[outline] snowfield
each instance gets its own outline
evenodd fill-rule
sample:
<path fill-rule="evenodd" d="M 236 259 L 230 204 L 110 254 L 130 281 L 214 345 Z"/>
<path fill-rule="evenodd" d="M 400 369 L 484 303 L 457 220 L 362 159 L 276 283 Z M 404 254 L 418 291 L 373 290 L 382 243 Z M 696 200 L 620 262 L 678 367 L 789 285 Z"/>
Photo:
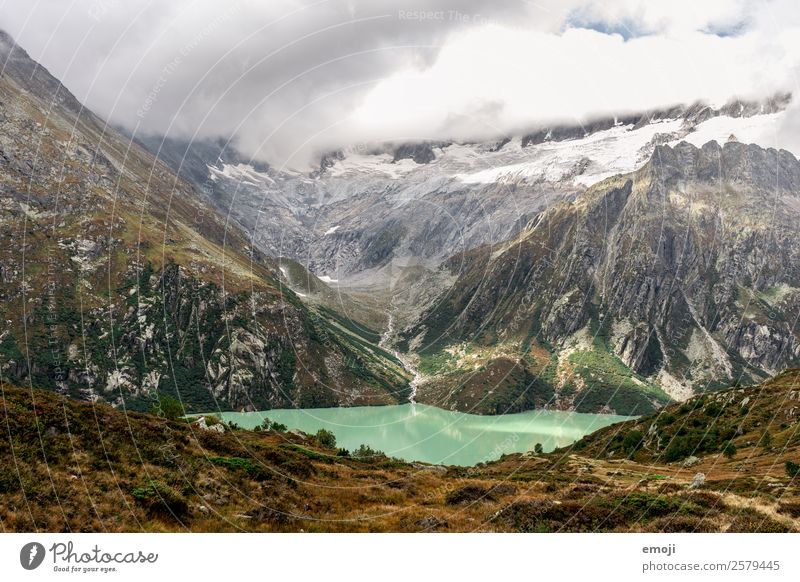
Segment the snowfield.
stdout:
<path fill-rule="evenodd" d="M 366 191 L 384 190 L 399 205 L 425 196 L 432 191 L 455 190 L 467 185 L 537 182 L 569 183 L 587 187 L 614 175 L 635 170 L 648 160 L 655 146 L 661 144 L 675 145 L 683 140 L 699 147 L 714 139 L 722 145 L 732 137 L 743 143 L 756 143 L 764 147 L 774 147 L 777 131 L 785 111 L 744 117 L 716 116 L 694 126 L 681 119 L 662 119 L 640 127 L 619 125 L 575 139 L 552 141 L 522 147 L 521 137 L 515 137 L 498 149 L 495 142 L 433 146 L 434 160 L 428 164 L 418 164 L 410 159 L 393 160 L 393 155 L 383 152 L 369 153 L 344 149 L 341 158 L 337 159 L 316 178 L 311 179 L 296 172 L 284 172 L 277 183 L 270 175 L 256 171 L 248 164 L 224 165 L 220 168 L 209 166 L 213 179 L 225 178 L 246 186 L 267 191 L 278 190 L 291 199 L 297 191 L 315 191 L 319 206 L 360 195 Z M 334 234 L 340 225 L 325 225 L 323 236 Z M 395 185 L 400 179 L 403 183 L 399 193 Z"/>
<path fill-rule="evenodd" d="M 750 104 L 747 109 L 677 108 L 648 123 L 643 116 L 629 116 L 624 124 L 611 119 L 589 124 L 590 134 L 573 127 L 559 134 L 577 137 L 545 140 L 522 147 L 523 136 L 472 143 L 397 144 L 347 148 L 324 157 L 315 171 L 299 172 L 276 168 L 259 168 L 242 162 L 208 166 L 216 195 L 215 202 L 230 211 L 230 217 L 253 234 L 253 243 L 270 255 L 297 258 L 326 283 L 346 284 L 362 272 L 371 272 L 404 257 L 413 257 L 433 266 L 448 257 L 490 241 L 506 240 L 538 213 L 560 200 L 569 200 L 588 187 L 614 175 L 632 172 L 648 161 L 657 145 L 675 145 L 684 140 L 698 147 L 714 139 L 722 145 L 731 139 L 773 148 L 787 110 Z"/>

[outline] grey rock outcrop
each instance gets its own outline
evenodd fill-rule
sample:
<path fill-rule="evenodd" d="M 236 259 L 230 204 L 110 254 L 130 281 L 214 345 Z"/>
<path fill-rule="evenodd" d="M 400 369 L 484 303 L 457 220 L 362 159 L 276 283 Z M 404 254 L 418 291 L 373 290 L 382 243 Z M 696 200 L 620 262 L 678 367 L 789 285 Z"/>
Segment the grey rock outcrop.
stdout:
<path fill-rule="evenodd" d="M 800 362 L 800 339 L 795 321 L 800 301 L 800 225 L 796 218 L 800 203 L 800 164 L 791 153 L 733 142 L 721 146 L 712 141 L 700 149 L 685 142 L 672 147 L 657 145 L 649 162 L 632 174 L 610 179 L 595 186 L 571 202 L 558 203 L 532 220 L 525 230 L 496 250 L 486 247 L 469 252 L 465 261 L 449 261 L 444 267 L 458 277 L 453 287 L 446 292 L 447 301 L 439 302 L 405 333 L 408 339 L 423 334 L 422 349 L 435 350 L 450 343 L 469 342 L 490 330 L 505 342 L 526 337 L 558 353 L 574 353 L 576 343 L 583 351 L 611 353 L 643 381 L 650 382 L 678 398 L 698 391 L 757 381 Z M 598 372 L 588 368 L 577 389 L 594 386 Z M 576 339 L 579 330 L 587 339 Z"/>

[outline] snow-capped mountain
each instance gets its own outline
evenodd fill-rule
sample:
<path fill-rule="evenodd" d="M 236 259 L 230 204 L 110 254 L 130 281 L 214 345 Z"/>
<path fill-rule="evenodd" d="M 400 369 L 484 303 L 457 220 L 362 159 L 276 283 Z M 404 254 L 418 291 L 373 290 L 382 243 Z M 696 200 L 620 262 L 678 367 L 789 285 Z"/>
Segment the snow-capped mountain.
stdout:
<path fill-rule="evenodd" d="M 402 334 L 404 346 L 420 355 L 422 367 L 436 370 L 435 377 L 417 390 L 420 401 L 466 410 L 504 411 L 541 404 L 576 410 L 636 413 L 653 409 L 669 399 L 685 399 L 694 393 L 739 383 L 750 384 L 800 364 L 800 336 L 797 325 L 800 302 L 800 240 L 800 163 L 791 153 L 733 141 L 720 145 L 712 141 L 699 148 L 687 142 L 658 146 L 641 169 L 596 183 L 571 202 L 554 204 L 511 239 L 499 245 L 479 247 L 441 267 L 457 280 Z"/>
<path fill-rule="evenodd" d="M 325 285 L 365 296 L 389 321 L 383 344 L 394 344 L 420 366 L 419 400 L 444 407 L 493 413 L 544 406 L 634 414 L 732 381 L 755 382 L 798 361 L 800 340 L 789 321 L 796 302 L 795 225 L 797 161 L 792 153 L 770 148 L 791 98 L 782 94 L 762 103 L 736 101 L 719 108 L 697 105 L 578 124 L 555 126 L 490 142 L 384 144 L 340 150 L 324 156 L 317 171 L 306 173 L 254 164 L 222 150 L 205 163 L 203 192 L 251 235 L 254 246 L 271 255 L 291 259 L 317 276 L 283 277 L 307 301 L 330 302 L 337 294 Z M 167 144 L 166 151 L 200 169 L 201 151 L 190 144 Z M 767 308 L 780 315 L 777 322 L 763 316 Z"/>
<path fill-rule="evenodd" d="M 315 275 L 332 280 L 387 286 L 398 272 L 390 268 L 412 264 L 435 268 L 441 261 L 482 244 L 499 242 L 513 235 L 540 211 L 561 200 L 568 200 L 592 185 L 613 175 L 630 172 L 645 164 L 657 145 L 675 145 L 684 140 L 698 147 L 713 139 L 722 145 L 730 140 L 769 146 L 791 97 L 781 94 L 762 103 L 735 101 L 719 108 L 698 104 L 580 124 L 556 126 L 491 142 L 467 143 L 382 144 L 345 149 L 323 156 L 319 170 L 309 174 L 251 163 L 223 144 L 214 149 L 203 143 L 158 142 L 159 155 L 201 186 L 208 196 L 251 234 L 255 245 L 270 255 L 291 257 L 308 266 Z"/>

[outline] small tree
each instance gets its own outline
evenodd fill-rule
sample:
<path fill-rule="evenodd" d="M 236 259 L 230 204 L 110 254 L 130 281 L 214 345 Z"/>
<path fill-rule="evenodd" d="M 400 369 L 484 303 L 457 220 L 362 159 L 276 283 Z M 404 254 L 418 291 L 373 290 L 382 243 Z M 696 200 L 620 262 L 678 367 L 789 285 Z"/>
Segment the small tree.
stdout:
<path fill-rule="evenodd" d="M 800 464 L 787 460 L 785 463 L 785 469 L 788 476 L 793 479 L 800 476 Z"/>
<path fill-rule="evenodd" d="M 695 452 L 686 436 L 676 436 L 672 438 L 663 454 L 665 462 L 671 463 L 685 458 Z"/>
<path fill-rule="evenodd" d="M 270 420 L 268 417 L 264 417 L 261 424 L 252 429 L 257 432 L 263 431 L 267 431 L 286 432 L 288 429 L 285 424 Z"/>
<path fill-rule="evenodd" d="M 261 423 L 253 428 L 254 431 L 258 432 L 265 431 L 269 430 L 271 423 L 270 419 L 266 417 L 264 417 Z"/>
<path fill-rule="evenodd" d="M 361 444 L 358 449 L 352 452 L 352 456 L 357 459 L 362 460 L 367 460 L 376 457 L 385 455 L 380 451 L 372 449 L 369 445 Z"/>
<path fill-rule="evenodd" d="M 534 447 L 534 453 L 537 454 L 542 454 L 543 452 L 543 445 L 540 443 L 536 443 Z"/>
<path fill-rule="evenodd" d="M 336 448 L 336 439 L 335 435 L 331 431 L 321 428 L 317 432 L 315 436 L 318 443 L 322 446 L 328 448 Z"/>
<path fill-rule="evenodd" d="M 719 404 L 713 401 L 705 407 L 705 414 L 710 417 L 715 418 L 719 416 L 722 410 Z"/>

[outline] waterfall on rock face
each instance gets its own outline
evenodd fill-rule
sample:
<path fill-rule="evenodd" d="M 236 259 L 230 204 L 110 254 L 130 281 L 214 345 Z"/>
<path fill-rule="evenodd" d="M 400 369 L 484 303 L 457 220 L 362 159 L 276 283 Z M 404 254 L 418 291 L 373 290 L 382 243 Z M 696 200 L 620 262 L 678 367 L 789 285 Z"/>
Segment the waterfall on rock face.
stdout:
<path fill-rule="evenodd" d="M 382 335 L 378 345 L 391 353 L 401 362 L 405 369 L 412 373 L 413 377 L 409 385 L 410 391 L 408 400 L 412 406 L 412 414 L 416 413 L 414 406 L 416 403 L 416 395 L 418 386 L 422 379 L 422 375 L 411 360 L 403 354 L 393 349 L 389 344 L 392 335 L 394 331 L 394 316 L 390 311 L 386 330 Z"/>

